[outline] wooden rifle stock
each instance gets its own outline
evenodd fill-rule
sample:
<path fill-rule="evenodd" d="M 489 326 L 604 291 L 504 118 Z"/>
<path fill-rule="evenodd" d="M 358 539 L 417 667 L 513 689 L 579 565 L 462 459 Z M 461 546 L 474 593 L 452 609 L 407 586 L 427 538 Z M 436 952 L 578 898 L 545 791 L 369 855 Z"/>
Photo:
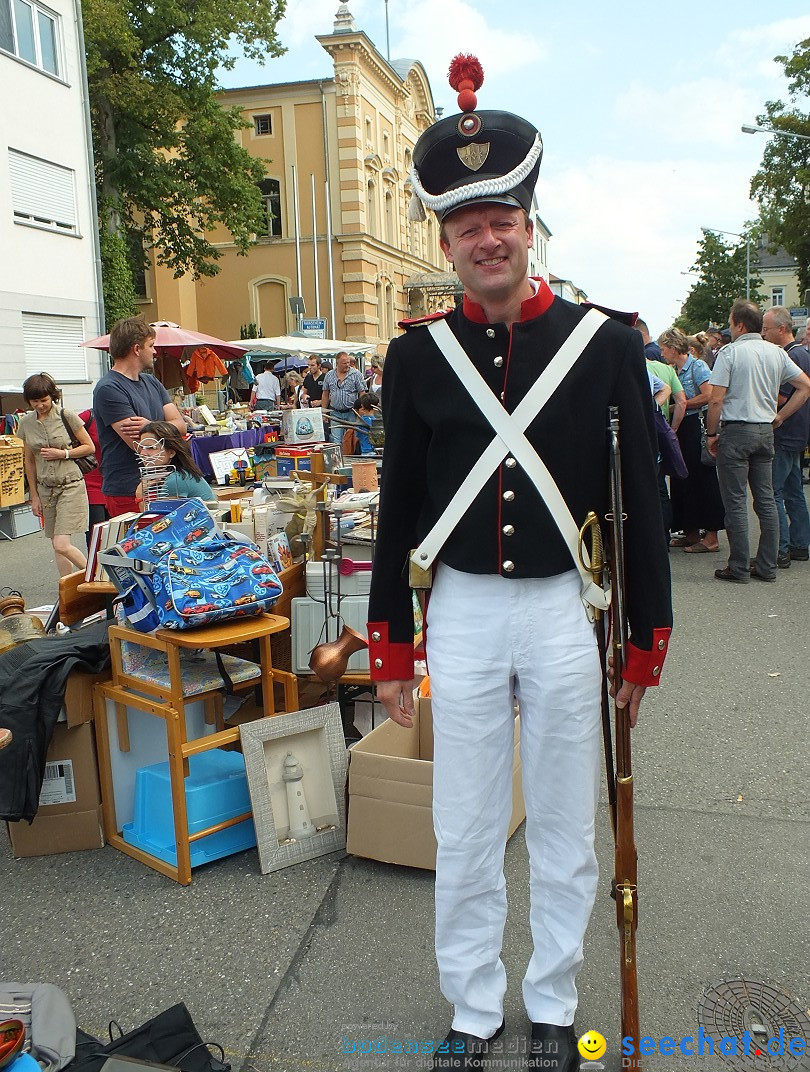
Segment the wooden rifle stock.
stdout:
<path fill-rule="evenodd" d="M 641 1072 L 641 1060 L 638 1051 L 640 1036 L 636 943 L 636 933 L 638 918 L 637 855 L 634 834 L 633 799 L 633 781 L 630 736 L 629 707 L 619 708 L 614 704 L 615 728 L 615 869 L 614 884 L 620 944 L 621 1022 L 622 1037 L 633 1039 L 634 1053 L 623 1066 Z M 618 409 L 611 406 L 609 423 L 610 445 L 610 512 L 608 516 L 611 532 L 611 646 L 613 659 L 615 692 L 621 687 L 621 672 L 626 660 L 627 628 L 625 597 L 623 513 Z"/>

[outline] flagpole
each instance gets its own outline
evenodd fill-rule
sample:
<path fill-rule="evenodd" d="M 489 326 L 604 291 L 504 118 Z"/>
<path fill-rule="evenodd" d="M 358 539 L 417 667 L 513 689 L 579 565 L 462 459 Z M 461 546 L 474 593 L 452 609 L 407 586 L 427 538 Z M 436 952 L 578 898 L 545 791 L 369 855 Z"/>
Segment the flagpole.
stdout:
<path fill-rule="evenodd" d="M 293 185 L 294 207 L 294 220 L 297 286 L 297 295 L 302 297 L 301 278 L 300 230 L 298 188 L 296 168 L 295 165 L 291 165 Z M 300 312 L 297 316 L 296 330 L 300 330 Z"/>
<path fill-rule="evenodd" d="M 313 173 L 311 175 L 312 220 L 313 226 L 313 246 L 314 270 L 315 316 L 320 318 L 320 297 L 319 280 L 316 209 L 315 177 Z"/>

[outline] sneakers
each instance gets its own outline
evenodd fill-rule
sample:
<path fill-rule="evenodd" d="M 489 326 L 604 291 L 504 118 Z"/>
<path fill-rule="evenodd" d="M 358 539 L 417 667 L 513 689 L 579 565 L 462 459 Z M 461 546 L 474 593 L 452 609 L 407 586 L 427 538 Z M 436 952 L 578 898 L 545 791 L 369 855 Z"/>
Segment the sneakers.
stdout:
<path fill-rule="evenodd" d="M 789 559 L 793 561 L 806 561 L 810 560 L 810 551 L 806 548 L 803 549 L 799 548 L 790 548 L 789 553 Z"/>

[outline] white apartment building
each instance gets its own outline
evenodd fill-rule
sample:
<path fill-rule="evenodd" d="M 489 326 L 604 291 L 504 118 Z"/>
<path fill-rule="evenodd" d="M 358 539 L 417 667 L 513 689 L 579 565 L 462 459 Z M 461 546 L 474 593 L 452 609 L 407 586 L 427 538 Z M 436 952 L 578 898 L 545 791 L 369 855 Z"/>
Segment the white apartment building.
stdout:
<path fill-rule="evenodd" d="M 20 385 L 27 375 L 45 370 L 62 386 L 67 407 L 78 410 L 90 405 L 93 384 L 102 372 L 103 352 L 78 347 L 81 342 L 103 332 L 96 223 L 91 186 L 92 154 L 86 116 L 86 79 L 84 74 L 80 0 L 0 0 L 0 271 L 0 387 Z"/>

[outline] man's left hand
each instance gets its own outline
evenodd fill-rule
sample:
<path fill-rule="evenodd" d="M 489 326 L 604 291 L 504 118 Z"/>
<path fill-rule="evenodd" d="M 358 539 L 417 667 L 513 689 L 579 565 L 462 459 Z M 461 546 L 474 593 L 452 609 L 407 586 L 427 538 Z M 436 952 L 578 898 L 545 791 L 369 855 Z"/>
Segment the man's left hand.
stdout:
<path fill-rule="evenodd" d="M 717 454 L 719 440 L 719 436 L 714 436 L 710 438 L 707 437 L 706 442 L 707 449 L 710 455 L 716 458 Z"/>
<path fill-rule="evenodd" d="M 622 681 L 620 689 L 616 692 L 613 656 L 608 655 L 608 677 L 610 684 L 609 692 L 611 697 L 615 698 L 616 706 L 621 709 L 629 706 L 629 720 L 631 728 L 636 726 L 641 702 L 646 692 L 646 686 L 636 685 L 626 681 Z"/>

